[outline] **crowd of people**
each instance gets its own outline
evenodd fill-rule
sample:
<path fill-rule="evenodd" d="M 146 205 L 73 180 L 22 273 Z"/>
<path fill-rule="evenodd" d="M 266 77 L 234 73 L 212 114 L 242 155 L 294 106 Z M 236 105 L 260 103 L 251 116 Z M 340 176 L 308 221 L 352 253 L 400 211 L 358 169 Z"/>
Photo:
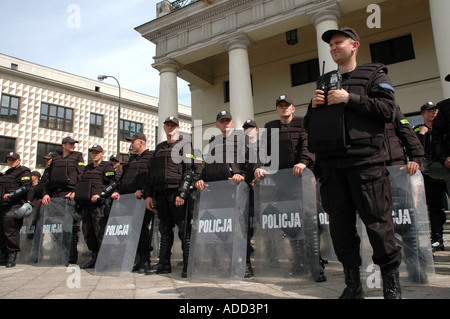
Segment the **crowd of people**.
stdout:
<path fill-rule="evenodd" d="M 388 299 L 402 298 L 398 271 L 403 255 L 396 242 L 392 217 L 392 200 L 387 165 L 405 165 L 407 174 L 414 175 L 419 169 L 423 172 L 429 214 L 431 241 L 434 250 L 444 250 L 443 231 L 445 216 L 447 186 L 445 181 L 450 164 L 450 111 L 450 98 L 435 105 L 429 101 L 420 108 L 425 124 L 412 128 L 402 113 L 395 100 L 395 91 L 383 64 L 373 63 L 358 65 L 356 58 L 361 39 L 353 28 L 325 31 L 321 38 L 330 45 L 330 53 L 339 68 L 320 77 L 305 116 L 294 116 L 295 104 L 286 94 L 276 98 L 275 109 L 278 119 L 264 124 L 267 131 L 267 153 L 273 158 L 277 157 L 277 169 L 291 169 L 294 176 L 300 179 L 305 169 L 310 169 L 320 182 L 321 204 L 329 216 L 331 238 L 337 258 L 342 263 L 346 286 L 340 298 L 347 299 L 364 298 L 360 272 L 361 261 L 359 236 L 355 226 L 357 213 L 365 225 L 373 252 L 373 262 L 380 266 L 383 282 L 383 296 Z M 256 183 L 270 173 L 267 168 L 270 164 L 252 155 L 259 154 L 258 126 L 253 119 L 246 120 L 241 130 L 237 130 L 230 111 L 221 111 L 216 118 L 216 126 L 222 134 L 211 138 L 206 161 L 190 141 L 179 134 L 179 120 L 173 116 L 166 118 L 163 125 L 167 140 L 157 145 L 154 151 L 147 149 L 147 137 L 141 132 L 127 139 L 131 142 L 129 162 L 121 163 L 115 154 L 104 162 L 105 153 L 101 145 L 93 145 L 89 150 L 93 162 L 86 166 L 81 152 L 75 151 L 76 140 L 66 136 L 62 141 L 62 150 L 44 156 L 48 166 L 42 176 L 21 165 L 20 155 L 14 152 L 8 154 L 6 160 L 10 167 L 0 178 L 1 205 L 0 210 L 0 264 L 13 268 L 17 254 L 20 250 L 20 229 L 24 220 L 9 212 L 28 209 L 25 204 L 45 206 L 50 204 L 53 198 L 61 197 L 75 202 L 82 215 L 82 233 L 93 258 L 80 268 L 94 268 L 99 252 L 112 204 L 125 194 L 133 194 L 138 199 L 145 199 L 146 209 L 137 248 L 137 261 L 133 270 L 149 275 L 172 273 L 171 256 L 175 225 L 182 243 L 183 259 L 182 277 L 187 277 L 193 200 L 192 191 L 203 192 L 211 181 L 231 180 L 236 184 L 247 183 L 251 191 Z M 156 213 L 158 218 L 160 235 L 159 260 L 152 266 L 150 262 L 152 248 L 152 227 Z M 69 262 L 76 263 L 80 220 L 74 220 Z M 253 276 L 251 261 L 251 226 L 248 231 L 246 278 Z M 271 154 L 270 135 L 274 129 L 278 132 L 279 154 Z M 250 191 L 249 219 L 254 211 L 253 195 Z M 245 160 L 239 159 L 240 147 L 245 148 Z M 315 281 L 327 281 L 324 272 Z"/>

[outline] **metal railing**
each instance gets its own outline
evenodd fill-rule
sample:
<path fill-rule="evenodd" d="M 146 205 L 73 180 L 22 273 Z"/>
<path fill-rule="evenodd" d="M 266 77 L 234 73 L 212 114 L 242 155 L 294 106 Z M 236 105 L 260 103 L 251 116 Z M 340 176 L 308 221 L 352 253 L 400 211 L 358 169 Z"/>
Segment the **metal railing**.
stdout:
<path fill-rule="evenodd" d="M 171 1 L 172 7 L 172 11 L 175 11 L 180 9 L 191 4 L 202 0 L 177 0 L 172 2 Z"/>

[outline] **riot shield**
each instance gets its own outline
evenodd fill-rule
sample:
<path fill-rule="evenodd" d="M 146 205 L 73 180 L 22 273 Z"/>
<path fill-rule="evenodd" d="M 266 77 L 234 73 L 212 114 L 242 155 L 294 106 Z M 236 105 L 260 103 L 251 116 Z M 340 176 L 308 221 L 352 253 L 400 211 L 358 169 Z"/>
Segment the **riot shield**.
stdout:
<path fill-rule="evenodd" d="M 38 222 L 35 234 L 38 236 L 39 243 L 38 244 L 38 264 L 43 265 L 68 265 L 72 233 L 73 220 L 75 212 L 74 203 L 66 200 L 62 197 L 51 198 L 49 205 L 41 206 L 40 213 L 43 216 L 41 222 Z"/>
<path fill-rule="evenodd" d="M 252 262 L 256 279 L 268 281 L 273 280 L 278 281 L 282 278 L 289 280 L 299 278 L 309 274 L 315 280 L 319 278 L 322 267 L 320 265 L 316 194 L 316 182 L 313 174 L 310 170 L 305 169 L 301 178 L 294 177 L 292 169 L 283 169 L 273 174 L 269 174 L 255 184 L 255 200 L 254 235 L 255 249 Z"/>
<path fill-rule="evenodd" d="M 230 180 L 221 181 L 209 182 L 207 187 L 202 191 L 197 191 L 197 200 L 194 209 L 188 267 L 188 278 L 194 281 L 229 280 L 241 280 L 245 274 L 248 221 L 248 205 L 249 189 L 246 183 L 237 184 Z"/>
<path fill-rule="evenodd" d="M 23 224 L 20 230 L 20 251 L 17 256 L 16 263 L 26 264 L 36 262 L 36 258 L 32 259 L 33 251 L 33 247 L 35 236 L 37 222 L 40 208 L 37 206 L 33 206 L 32 212 L 30 215 L 23 218 Z"/>
<path fill-rule="evenodd" d="M 404 166 L 393 166 L 388 168 L 390 175 L 391 190 L 393 203 L 392 211 L 392 215 L 395 227 L 396 241 L 398 246 L 402 247 L 402 263 L 399 270 L 401 283 L 416 284 L 425 284 L 432 281 L 435 275 L 433 259 L 431 247 L 428 217 L 423 178 L 420 170 L 413 176 L 408 175 Z M 369 288 L 379 288 L 380 279 L 377 277 L 379 274 L 379 267 L 373 264 L 371 259 L 372 251 L 367 234 L 366 229 L 360 220 L 361 248 L 361 254 L 363 262 L 362 270 L 363 276 L 367 278 L 367 283 Z"/>
<path fill-rule="evenodd" d="M 126 275 L 131 272 L 134 263 L 142 225 L 145 212 L 145 201 L 136 199 L 134 194 L 123 194 L 118 201 L 114 201 L 111 209 L 101 246 L 98 255 L 94 271 L 94 275 L 100 275 L 121 276 Z"/>

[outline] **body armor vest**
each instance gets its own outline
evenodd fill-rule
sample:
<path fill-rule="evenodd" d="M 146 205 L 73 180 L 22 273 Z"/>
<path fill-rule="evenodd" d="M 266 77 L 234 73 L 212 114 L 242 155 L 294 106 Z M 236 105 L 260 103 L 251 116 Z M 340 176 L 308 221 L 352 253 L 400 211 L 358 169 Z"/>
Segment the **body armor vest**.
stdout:
<path fill-rule="evenodd" d="M 300 161 L 299 157 L 300 153 L 298 149 L 299 145 L 299 141 L 301 137 L 301 132 L 303 128 L 303 117 L 294 117 L 288 126 L 283 126 L 280 120 L 271 121 L 264 126 L 269 129 L 268 136 L 268 141 L 271 141 L 270 135 L 273 128 L 279 128 L 279 169 L 291 168 Z M 271 154 L 270 145 L 269 143 L 269 154 Z"/>
<path fill-rule="evenodd" d="M 385 123 L 367 117 L 361 116 L 354 110 L 348 110 L 344 104 L 335 105 L 311 109 L 311 114 L 309 122 L 309 146 L 310 150 L 323 157 L 344 155 L 362 157 L 370 156 L 377 152 L 383 146 L 385 135 Z M 382 70 L 387 73 L 387 70 L 383 64 L 377 63 L 369 63 L 357 67 L 351 74 L 349 78 L 342 83 L 343 89 L 350 93 L 362 96 L 368 95 L 368 91 L 376 74 Z"/>
<path fill-rule="evenodd" d="M 174 161 L 172 158 L 172 150 L 176 147 L 180 147 L 179 156 L 184 157 L 183 150 L 182 137 L 176 142 L 169 144 L 167 141 L 159 144 L 155 150 L 154 156 L 151 160 L 151 166 L 152 168 L 149 175 L 149 184 L 153 189 L 155 191 L 159 191 L 171 188 L 178 188 L 183 177 L 183 162 L 179 163 L 179 160 Z M 191 155 L 193 149 L 189 146 L 190 153 L 185 155 L 189 158 L 182 158 L 183 161 L 190 164 L 192 161 Z"/>
<path fill-rule="evenodd" d="M 10 201 L 3 203 L 3 195 L 14 191 L 20 188 L 24 184 L 29 184 L 31 187 L 31 172 L 28 167 L 22 166 L 13 169 L 11 168 L 6 171 L 4 175 L 0 177 L 0 194 L 1 196 L 0 201 L 3 205 L 7 205 L 7 206 L 16 204 L 22 200 L 22 198 L 17 198 L 12 201 Z M 27 176 L 23 176 L 21 181 L 18 177 L 26 172 L 28 172 Z"/>
<path fill-rule="evenodd" d="M 108 173 L 110 173 L 113 177 L 113 169 L 112 164 L 106 161 L 102 161 L 98 166 L 94 168 L 92 163 L 87 166 L 80 180 L 77 184 L 75 195 L 75 201 L 82 203 L 90 203 L 93 195 L 100 195 L 101 193 L 109 183 L 105 183 Z M 108 166 L 111 169 L 107 170 Z"/>
<path fill-rule="evenodd" d="M 50 189 L 65 188 L 70 186 L 74 188 L 77 183 L 78 175 L 77 166 L 82 164 L 79 161 L 81 157 L 81 153 L 74 151 L 68 156 L 63 159 L 62 154 L 58 153 L 53 153 L 52 158 L 52 167 L 50 179 L 48 183 L 49 185 Z"/>
<path fill-rule="evenodd" d="M 153 152 L 146 150 L 139 156 L 137 155 L 130 157 L 129 161 L 121 176 L 119 188 L 120 193 L 124 194 L 129 193 L 134 193 L 135 191 L 144 189 L 146 185 L 149 169 L 150 161 L 153 156 Z"/>
<path fill-rule="evenodd" d="M 206 181 L 213 181 L 226 180 L 236 174 L 242 174 L 241 166 L 239 164 L 239 153 L 241 149 L 238 144 L 241 143 L 243 148 L 245 145 L 245 136 L 239 132 L 234 131 L 231 135 L 225 138 L 221 135 L 213 137 L 209 142 L 210 148 L 203 172 L 203 179 Z M 245 149 L 241 148 L 243 152 L 242 157 L 242 162 L 245 163 Z M 210 160 L 214 157 L 214 161 Z"/>

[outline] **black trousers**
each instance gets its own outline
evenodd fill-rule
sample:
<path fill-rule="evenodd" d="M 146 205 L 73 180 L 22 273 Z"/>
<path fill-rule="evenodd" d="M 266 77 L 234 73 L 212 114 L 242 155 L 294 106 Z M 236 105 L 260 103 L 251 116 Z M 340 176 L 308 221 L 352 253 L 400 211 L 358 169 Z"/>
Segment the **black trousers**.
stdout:
<path fill-rule="evenodd" d="M 85 240 L 88 247 L 92 252 L 99 252 L 103 238 L 108 219 L 108 211 L 105 211 L 106 207 L 99 205 L 91 204 L 93 205 L 83 205 L 83 220 L 82 229 Z"/>
<path fill-rule="evenodd" d="M 356 228 L 356 214 L 358 213 L 366 228 L 370 243 L 373 249 L 373 262 L 380 266 L 380 270 L 390 270 L 401 264 L 401 252 L 395 241 L 394 226 L 392 218 L 392 200 L 388 173 L 383 163 L 378 165 L 365 165 L 346 168 L 323 168 L 321 179 L 321 191 L 322 204 L 330 219 L 330 231 L 333 244 L 337 257 L 344 267 L 353 268 L 360 267 L 362 263 L 360 252 L 360 240 Z"/>
<path fill-rule="evenodd" d="M 447 186 L 445 180 L 435 179 L 423 173 L 424 180 L 425 192 L 428 209 L 429 218 L 431 231 L 431 242 L 443 242 L 443 227 L 446 221 L 446 217 L 444 207 L 445 195 L 447 191 Z"/>
<path fill-rule="evenodd" d="M 10 214 L 7 213 L 13 208 L 9 207 L 2 207 L 0 210 L 0 250 L 4 253 L 11 253 L 20 251 L 20 230 L 23 224 L 23 219 L 16 219 Z"/>

